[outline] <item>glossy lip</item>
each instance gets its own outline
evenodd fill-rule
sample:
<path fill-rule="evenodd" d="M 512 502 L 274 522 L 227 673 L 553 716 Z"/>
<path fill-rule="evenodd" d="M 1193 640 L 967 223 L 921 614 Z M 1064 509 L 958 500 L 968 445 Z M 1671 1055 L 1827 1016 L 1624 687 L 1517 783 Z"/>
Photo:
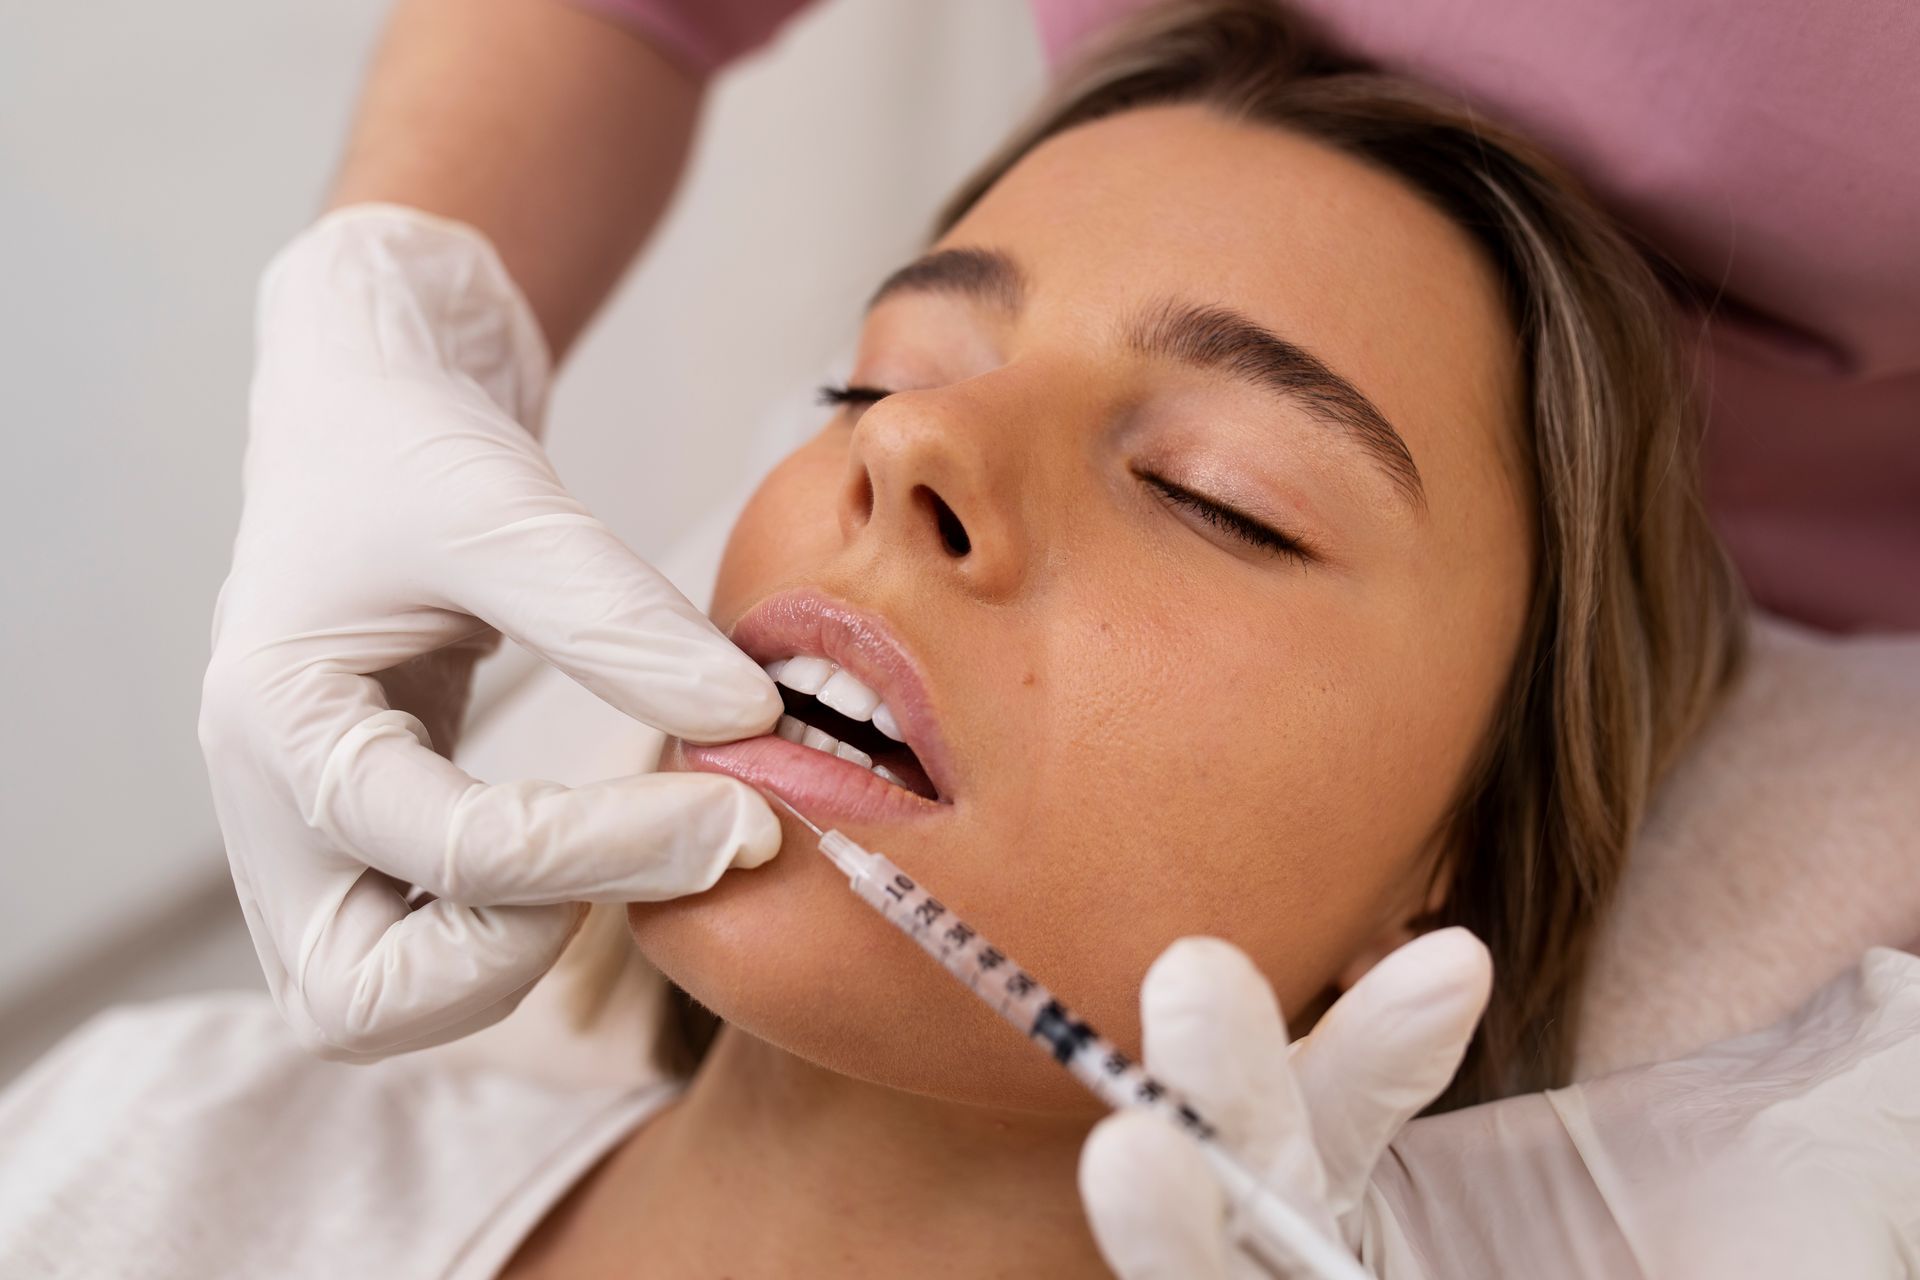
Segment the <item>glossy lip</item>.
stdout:
<path fill-rule="evenodd" d="M 682 743 L 681 756 L 693 768 L 726 773 L 779 795 L 816 820 L 896 821 L 934 816 L 951 810 L 955 792 L 952 760 L 932 711 L 925 681 L 909 651 L 882 619 L 813 589 L 779 593 L 756 604 L 733 627 L 730 638 L 737 647 L 762 664 L 800 654 L 825 657 L 874 690 L 893 712 L 905 740 L 942 798 L 929 801 L 856 765 L 771 735 L 715 746 Z"/>
<path fill-rule="evenodd" d="M 849 761 L 770 735 L 719 745 L 680 744 L 681 759 L 692 769 L 728 774 L 759 789 L 780 796 L 811 821 L 822 827 L 844 822 L 895 823 L 922 819 L 953 812 L 950 803 L 928 800 Z"/>

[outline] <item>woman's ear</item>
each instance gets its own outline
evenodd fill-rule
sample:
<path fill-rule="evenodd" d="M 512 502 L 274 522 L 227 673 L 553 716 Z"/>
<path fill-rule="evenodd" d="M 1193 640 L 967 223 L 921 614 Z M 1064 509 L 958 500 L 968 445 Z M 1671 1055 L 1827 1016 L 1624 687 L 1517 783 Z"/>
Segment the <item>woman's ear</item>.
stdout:
<path fill-rule="evenodd" d="M 1428 862 L 1434 869 L 1422 897 L 1396 914 L 1389 923 L 1363 945 L 1335 977 L 1334 984 L 1339 993 L 1351 989 L 1363 976 L 1388 955 L 1420 935 L 1437 927 L 1451 891 L 1453 858 L 1443 851 L 1436 862 Z"/>

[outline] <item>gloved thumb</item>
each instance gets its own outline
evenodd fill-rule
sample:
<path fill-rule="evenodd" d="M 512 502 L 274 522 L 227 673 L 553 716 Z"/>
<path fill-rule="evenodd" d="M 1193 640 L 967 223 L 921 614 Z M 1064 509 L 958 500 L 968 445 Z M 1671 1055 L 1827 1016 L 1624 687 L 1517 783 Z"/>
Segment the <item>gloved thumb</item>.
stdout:
<path fill-rule="evenodd" d="M 1288 1069 L 1288 1031 L 1272 987 L 1245 953 L 1222 939 L 1196 936 L 1176 940 L 1150 967 L 1141 989 L 1144 1060 L 1148 1071 L 1185 1096 L 1219 1131 L 1222 1144 L 1303 1207 L 1315 1227 L 1333 1237 L 1337 1223 L 1322 1212 L 1325 1184 L 1315 1145 L 1317 1121 Z"/>
<path fill-rule="evenodd" d="M 1493 967 L 1486 947 L 1468 931 L 1456 926 L 1426 934 L 1392 952 L 1340 998 L 1292 1052 L 1291 1066 L 1314 1130 L 1325 1175 L 1327 1205 L 1341 1221 L 1359 1201 L 1381 1155 L 1408 1120 L 1444 1090 L 1458 1067 L 1489 997 Z"/>
<path fill-rule="evenodd" d="M 1227 1280 L 1229 1263 L 1225 1233 L 1227 1201 L 1196 1143 L 1158 1115 L 1146 1110 L 1121 1110 L 1101 1120 L 1084 1145 L 1079 1166 L 1079 1185 L 1089 1221 L 1104 1259 L 1120 1280 Z"/>

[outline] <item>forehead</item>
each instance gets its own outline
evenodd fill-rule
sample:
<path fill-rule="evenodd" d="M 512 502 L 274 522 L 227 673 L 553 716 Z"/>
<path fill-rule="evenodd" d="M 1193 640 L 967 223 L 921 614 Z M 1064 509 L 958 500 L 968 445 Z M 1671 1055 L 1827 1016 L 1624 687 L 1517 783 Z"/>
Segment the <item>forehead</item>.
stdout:
<path fill-rule="evenodd" d="M 982 198 L 941 243 L 996 245 L 1026 267 L 1035 312 L 1111 316 L 1151 298 L 1168 296 L 1230 306 L 1310 350 L 1358 386 L 1404 434 L 1421 470 L 1448 469 L 1448 455 L 1492 452 L 1511 462 L 1520 431 L 1517 344 L 1493 268 L 1465 231 L 1398 177 L 1309 137 L 1269 125 L 1240 123 L 1201 105 L 1130 111 L 1057 135 L 1030 152 Z"/>

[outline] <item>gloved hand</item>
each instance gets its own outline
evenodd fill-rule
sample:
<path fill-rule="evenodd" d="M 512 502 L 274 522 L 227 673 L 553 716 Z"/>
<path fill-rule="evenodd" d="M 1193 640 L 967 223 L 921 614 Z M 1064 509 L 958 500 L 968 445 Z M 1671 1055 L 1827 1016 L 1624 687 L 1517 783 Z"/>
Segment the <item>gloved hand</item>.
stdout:
<path fill-rule="evenodd" d="M 1887 1277 L 1920 1275 L 1920 956 L 1879 946 L 1775 1025 L 1660 1063 L 1631 1068 L 1570 1086 L 1413 1121 L 1395 1141 L 1368 1194 L 1389 1276 L 1430 1280 L 1553 1275 L 1578 1280 L 1801 1280 L 1812 1276 Z"/>
<path fill-rule="evenodd" d="M 1327 1236 L 1359 1250 L 1367 1233 L 1366 1194 L 1375 1165 L 1400 1128 L 1444 1089 L 1457 1068 L 1490 991 L 1491 963 L 1484 946 L 1465 929 L 1450 928 L 1425 935 L 1389 954 L 1336 1002 L 1310 1034 L 1292 1046 L 1272 989 L 1241 951 L 1218 939 L 1190 938 L 1177 941 L 1151 966 L 1141 991 L 1145 1068 L 1188 1097 L 1247 1168 Z M 1235 1246 L 1229 1233 L 1229 1204 L 1197 1145 L 1154 1112 L 1121 1110 L 1099 1122 L 1083 1148 L 1079 1184 L 1096 1239 L 1107 1262 L 1121 1280 L 1236 1280 L 1269 1275 Z"/>
<path fill-rule="evenodd" d="M 550 363 L 534 318 L 488 242 L 472 228 L 400 207 L 363 205 L 329 214 L 280 253 L 260 282 L 243 508 L 231 572 L 219 596 L 199 730 L 240 901 L 277 1005 L 307 1045 L 331 1056 L 363 1059 L 451 1040 L 502 1018 L 560 953 L 590 901 L 660 900 L 706 889 L 730 866 L 757 866 L 778 851 L 778 822 L 752 789 L 717 774 L 637 775 L 574 789 L 536 780 L 483 785 L 446 760 L 473 655 L 504 632 L 628 715 L 693 742 L 727 741 L 769 730 L 782 708 L 774 684 L 679 593 L 567 494 L 538 443 Z M 410 911 L 407 884 L 436 898 Z"/>
<path fill-rule="evenodd" d="M 1272 1160 L 1271 1184 L 1327 1230 L 1337 1229 L 1371 1274 L 1386 1280 L 1484 1280 L 1551 1275 L 1586 1280 L 1796 1280 L 1808 1276 L 1920 1275 L 1920 956 L 1878 947 L 1779 1024 L 1687 1055 L 1570 1086 L 1401 1123 L 1443 1087 L 1485 998 L 1487 965 L 1475 942 L 1441 943 L 1448 929 L 1399 949 L 1358 984 L 1289 1052 L 1270 990 L 1238 952 L 1215 940 L 1184 939 L 1158 961 L 1143 990 L 1148 1070 L 1189 1095 L 1227 1133 L 1242 1133 L 1246 1158 Z M 1263 1276 L 1227 1242 L 1223 1199 L 1195 1145 L 1155 1115 L 1122 1112 L 1101 1122 L 1082 1153 L 1081 1188 L 1101 1250 L 1121 1278 Z"/>

